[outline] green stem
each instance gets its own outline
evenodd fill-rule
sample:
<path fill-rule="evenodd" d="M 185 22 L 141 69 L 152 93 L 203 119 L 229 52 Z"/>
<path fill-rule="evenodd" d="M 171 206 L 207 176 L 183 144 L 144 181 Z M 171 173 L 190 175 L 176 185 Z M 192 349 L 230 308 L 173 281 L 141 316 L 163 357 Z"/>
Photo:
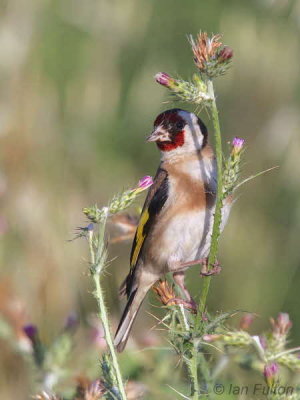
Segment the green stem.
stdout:
<path fill-rule="evenodd" d="M 206 385 L 206 389 L 207 393 L 202 393 L 202 397 L 200 394 L 200 399 L 204 398 L 207 399 L 207 394 L 212 394 L 213 392 L 213 385 L 212 380 L 209 363 L 205 357 L 205 355 L 202 351 L 198 351 L 198 364 L 200 368 L 200 371 L 203 381 Z"/>
<path fill-rule="evenodd" d="M 193 347 L 189 353 L 191 355 L 184 357 L 184 361 L 188 369 L 191 380 L 191 393 L 193 400 L 198 400 L 199 389 L 198 374 L 197 351 L 195 344 L 193 342 Z M 179 311 L 178 316 L 181 327 L 182 332 L 186 333 L 190 331 L 190 327 L 186 318 L 184 307 L 181 305 L 179 305 Z"/>
<path fill-rule="evenodd" d="M 189 362 L 189 368 L 190 374 L 192 378 L 192 399 L 194 400 L 198 400 L 199 392 L 198 372 L 198 367 L 197 356 L 198 358 L 197 350 L 194 344 L 193 343 L 192 357 Z"/>
<path fill-rule="evenodd" d="M 217 184 L 216 203 L 213 226 L 212 234 L 210 251 L 208 261 L 208 269 L 210 269 L 213 264 L 215 264 L 217 257 L 218 245 L 218 241 L 220 233 L 220 227 L 222 215 L 222 194 L 223 196 L 222 189 L 223 174 L 222 165 L 222 143 L 218 111 L 215 98 L 213 84 L 211 80 L 207 82 L 208 84 L 208 91 L 212 99 L 211 108 L 212 120 L 214 129 L 215 147 L 217 167 Z M 198 324 L 201 320 L 202 314 L 206 308 L 206 303 L 211 281 L 211 277 L 205 278 L 200 299 L 199 305 L 198 320 Z"/>
<path fill-rule="evenodd" d="M 99 318 L 101 319 L 104 331 L 105 339 L 108 347 L 112 362 L 116 380 L 116 384 L 121 398 L 123 400 L 127 399 L 124 386 L 120 369 L 115 350 L 109 324 L 107 309 L 105 303 L 104 294 L 100 282 L 101 277 L 100 273 L 103 267 L 105 261 L 105 257 L 103 257 L 104 243 L 104 237 L 106 221 L 106 217 L 105 219 L 101 224 L 99 230 L 98 237 L 96 241 L 96 253 L 95 255 L 93 237 L 92 232 L 89 237 L 89 245 L 90 249 L 91 259 L 92 269 L 91 267 L 92 276 L 95 288 L 94 296 L 95 296 L 98 305 L 99 311 Z"/>
<path fill-rule="evenodd" d="M 99 310 L 99 315 L 101 319 L 103 326 L 105 338 L 111 356 L 113 367 L 115 371 L 117 384 L 122 400 L 126 400 L 127 399 L 123 382 L 120 369 L 117 358 L 109 325 L 109 322 L 107 316 L 107 312 L 105 304 L 103 292 L 100 283 L 100 277 L 98 274 L 94 274 L 93 279 L 95 286 L 95 296 L 98 304 Z"/>

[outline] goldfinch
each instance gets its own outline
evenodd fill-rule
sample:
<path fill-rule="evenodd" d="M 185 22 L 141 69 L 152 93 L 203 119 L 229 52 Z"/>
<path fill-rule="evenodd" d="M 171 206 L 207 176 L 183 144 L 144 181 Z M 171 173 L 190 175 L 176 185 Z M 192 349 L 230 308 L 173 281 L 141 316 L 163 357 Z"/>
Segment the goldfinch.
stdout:
<path fill-rule="evenodd" d="M 164 274 L 171 272 L 175 281 L 183 291 L 188 301 L 192 300 L 184 284 L 184 272 L 189 266 L 193 265 L 206 258 L 209 252 L 216 195 L 216 187 L 217 177 L 215 157 L 207 139 L 207 129 L 203 122 L 193 113 L 176 108 L 161 113 L 154 122 L 154 130 L 147 139 L 148 142 L 155 142 L 161 153 L 161 161 L 152 186 L 149 190 L 138 225 L 133 243 L 130 260 L 131 269 L 119 292 L 127 295 L 128 300 L 116 332 L 114 343 L 119 352 L 124 350 L 132 325 L 143 300 L 148 291 Z M 228 218 L 231 202 L 225 200 L 222 212 L 222 230 Z"/>

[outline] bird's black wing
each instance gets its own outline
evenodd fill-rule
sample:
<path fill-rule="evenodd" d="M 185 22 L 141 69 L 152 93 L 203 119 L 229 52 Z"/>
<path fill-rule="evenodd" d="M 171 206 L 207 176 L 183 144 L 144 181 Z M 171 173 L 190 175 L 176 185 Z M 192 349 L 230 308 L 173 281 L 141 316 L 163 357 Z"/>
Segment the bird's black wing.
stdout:
<path fill-rule="evenodd" d="M 131 252 L 130 263 L 131 268 L 128 276 L 120 289 L 120 293 L 129 295 L 131 291 L 131 287 L 135 268 L 138 262 L 141 252 L 149 233 L 155 222 L 157 216 L 163 207 L 168 197 L 168 175 L 167 171 L 160 167 L 159 168 L 146 198 L 139 222 L 134 239 Z"/>

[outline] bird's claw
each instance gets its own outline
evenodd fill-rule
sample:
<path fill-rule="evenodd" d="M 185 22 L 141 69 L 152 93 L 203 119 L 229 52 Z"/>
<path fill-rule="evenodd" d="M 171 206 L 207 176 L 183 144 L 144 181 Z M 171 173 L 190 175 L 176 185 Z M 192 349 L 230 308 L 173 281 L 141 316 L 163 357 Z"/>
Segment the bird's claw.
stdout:
<path fill-rule="evenodd" d="M 220 261 L 217 261 L 213 264 L 211 264 L 212 266 L 213 267 L 209 269 L 208 259 L 206 259 L 204 263 L 200 272 L 200 274 L 203 278 L 204 277 L 221 274 L 220 273 L 222 269 L 222 268 L 219 262 Z"/>

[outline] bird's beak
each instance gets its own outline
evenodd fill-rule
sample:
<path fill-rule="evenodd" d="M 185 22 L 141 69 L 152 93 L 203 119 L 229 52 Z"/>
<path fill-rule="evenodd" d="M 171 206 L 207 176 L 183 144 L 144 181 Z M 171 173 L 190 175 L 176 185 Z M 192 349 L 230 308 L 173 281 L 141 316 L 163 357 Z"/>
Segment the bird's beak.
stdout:
<path fill-rule="evenodd" d="M 169 133 L 164 129 L 160 126 L 159 126 L 148 136 L 146 140 L 149 142 L 164 141 L 168 141 L 170 140 Z"/>

